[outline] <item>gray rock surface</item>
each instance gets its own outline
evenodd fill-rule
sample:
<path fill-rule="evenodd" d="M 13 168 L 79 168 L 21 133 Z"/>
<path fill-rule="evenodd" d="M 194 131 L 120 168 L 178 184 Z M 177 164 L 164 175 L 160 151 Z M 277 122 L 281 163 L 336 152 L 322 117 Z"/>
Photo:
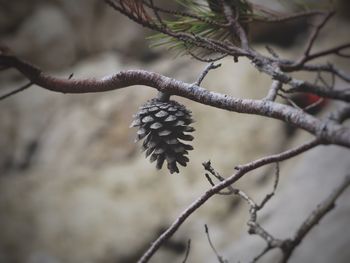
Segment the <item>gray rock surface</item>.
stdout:
<path fill-rule="evenodd" d="M 139 153 L 140 146 L 133 143 L 135 130 L 129 129 L 133 114 L 142 103 L 156 95 L 154 89 L 137 86 L 131 88 L 100 94 L 62 95 L 34 87 L 0 103 L 0 262 L 58 263 L 95 262 L 134 262 L 164 228 L 170 224 L 178 214 L 209 187 L 201 163 L 209 159 L 222 174 L 228 176 L 232 173 L 234 166 L 303 142 L 306 138 L 305 133 L 298 133 L 291 143 L 284 135 L 284 125 L 280 122 L 259 117 L 232 113 L 193 103 L 185 99 L 175 98 L 192 110 L 196 120 L 194 150 L 190 155 L 190 165 L 178 175 L 169 176 L 166 170 L 158 171 Z M 12 1 L 16 19 L 5 19 L 9 23 L 3 27 L 17 29 L 10 34 L 0 33 L 16 52 L 47 69 L 66 68 L 52 73 L 66 78 L 73 72 L 74 78 L 101 77 L 124 69 L 141 68 L 158 72 L 193 83 L 204 65 L 184 58 L 174 59 L 165 55 L 156 61 L 146 64 L 132 61 L 129 57 L 143 57 L 146 45 L 143 29 L 115 15 L 114 11 L 100 6 L 97 0 L 81 1 L 58 0 L 42 2 L 38 0 L 32 6 L 24 4 L 19 8 L 14 8 L 17 1 Z M 349 151 L 334 147 L 322 147 L 281 166 L 281 183 L 276 196 L 261 215 L 261 222 L 268 230 L 281 237 L 289 237 L 311 209 L 327 195 L 349 169 Z M 213 198 L 192 216 L 154 257 L 151 262 L 181 262 L 184 256 L 187 239 L 192 238 L 192 247 L 189 262 L 216 262 L 204 232 L 204 224 L 209 224 L 211 236 L 218 250 L 232 262 L 249 260 L 262 248 L 263 242 L 258 238 L 247 236 L 245 224 L 248 218 L 246 205 L 233 198 L 219 196 Z M 292 262 L 347 262 L 349 255 L 346 250 L 350 235 L 346 232 L 350 212 L 347 204 L 350 197 L 348 190 L 339 201 L 337 208 L 320 223 L 296 251 Z M 222 68 L 210 72 L 203 84 L 205 88 L 243 98 L 261 98 L 265 96 L 271 80 L 253 69 L 243 58 L 237 65 L 231 59 L 224 59 Z M 258 200 L 271 190 L 271 166 L 243 178 L 237 185 Z M 331 40 L 320 37 L 323 48 L 348 36 L 348 28 L 338 21 L 332 26 L 338 30 L 327 30 Z M 1 88 L 12 89 L 21 84 L 17 78 L 12 78 L 12 82 L 2 83 Z M 298 46 L 291 52 L 275 48 L 280 54 L 291 57 L 301 50 Z M 266 257 L 266 262 L 275 261 L 276 255 L 272 254 Z M 342 60 L 337 60 L 345 68 L 349 66 Z M 27 11 L 28 17 L 20 18 Z"/>

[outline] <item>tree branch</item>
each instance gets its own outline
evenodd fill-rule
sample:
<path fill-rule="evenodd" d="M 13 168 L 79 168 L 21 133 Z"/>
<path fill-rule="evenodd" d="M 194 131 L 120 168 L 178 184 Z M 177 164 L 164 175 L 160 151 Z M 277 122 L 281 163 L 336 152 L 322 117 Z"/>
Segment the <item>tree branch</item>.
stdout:
<path fill-rule="evenodd" d="M 278 94 L 278 92 L 282 87 L 283 86 L 281 82 L 276 80 L 275 79 L 272 83 L 272 84 L 269 90 L 268 94 L 264 99 L 264 100 L 269 101 L 275 101 Z"/>
<path fill-rule="evenodd" d="M 299 154 L 309 150 L 315 147 L 320 144 L 320 140 L 315 139 L 300 146 L 286 151 L 279 154 L 268 156 L 243 165 L 237 166 L 236 169 L 237 171 L 232 175 L 223 181 L 217 184 L 208 190 L 203 194 L 183 211 L 176 219 L 167 230 L 160 235 L 151 245 L 149 249 L 145 252 L 138 262 L 139 263 L 143 263 L 148 262 L 153 255 L 161 246 L 165 241 L 169 239 L 186 220 L 193 213 L 200 207 L 209 199 L 213 196 L 234 183 L 247 173 L 251 171 L 259 168 L 265 165 L 276 162 L 280 162 L 293 157 Z"/>
<path fill-rule="evenodd" d="M 333 191 L 324 201 L 317 206 L 317 207 L 302 224 L 297 231 L 294 238 L 291 240 L 286 240 L 283 249 L 284 255 L 280 262 L 283 263 L 287 262 L 297 246 L 301 243 L 305 236 L 310 232 L 312 228 L 316 226 L 323 217 L 335 207 L 335 203 L 338 198 L 350 185 L 350 175 L 347 175 L 342 183 L 335 189 Z"/>
<path fill-rule="evenodd" d="M 320 24 L 316 27 L 315 28 L 310 36 L 305 49 L 303 58 L 300 60 L 305 60 L 303 59 L 309 57 L 310 52 L 320 31 L 334 14 L 336 13 L 334 12 L 330 12 L 324 16 Z"/>
<path fill-rule="evenodd" d="M 194 85 L 199 86 L 200 86 L 202 82 L 206 76 L 209 72 L 210 70 L 219 68 L 220 66 L 221 68 L 221 64 L 217 64 L 215 65 L 213 61 L 212 63 L 208 64 L 198 78 L 194 84 Z"/>
<path fill-rule="evenodd" d="M 136 85 L 145 85 L 156 89 L 162 92 L 183 97 L 210 106 L 240 113 L 253 114 L 278 119 L 296 126 L 305 130 L 323 140 L 323 143 L 331 143 L 343 146 L 350 147 L 350 129 L 344 126 L 338 124 L 322 121 L 304 112 L 289 106 L 270 101 L 245 99 L 238 99 L 227 95 L 209 91 L 201 87 L 164 76 L 157 73 L 140 70 L 133 70 L 121 71 L 115 74 L 103 78 L 99 80 L 95 79 L 89 79 L 81 80 L 56 78 L 45 74 L 38 68 L 13 56 L 0 55 L 0 65 L 9 66 L 15 68 L 19 71 L 32 82 L 41 87 L 52 91 L 66 93 L 82 93 L 101 92 L 119 89 Z"/>

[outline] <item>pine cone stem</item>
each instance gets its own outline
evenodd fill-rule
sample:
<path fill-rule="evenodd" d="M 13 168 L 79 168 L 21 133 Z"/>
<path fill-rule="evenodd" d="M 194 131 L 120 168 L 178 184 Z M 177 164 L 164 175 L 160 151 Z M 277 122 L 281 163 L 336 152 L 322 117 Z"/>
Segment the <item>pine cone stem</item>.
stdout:
<path fill-rule="evenodd" d="M 168 93 L 166 93 L 159 91 L 157 95 L 157 99 L 160 101 L 165 102 L 169 101 L 171 95 Z"/>

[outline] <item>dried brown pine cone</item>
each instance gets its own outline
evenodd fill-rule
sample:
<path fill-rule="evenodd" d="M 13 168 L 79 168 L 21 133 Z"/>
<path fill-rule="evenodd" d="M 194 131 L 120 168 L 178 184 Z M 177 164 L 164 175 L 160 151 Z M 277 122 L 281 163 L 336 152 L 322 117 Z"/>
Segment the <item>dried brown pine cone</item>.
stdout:
<path fill-rule="evenodd" d="M 146 158 L 151 155 L 150 160 L 152 162 L 157 161 L 156 164 L 157 169 L 161 169 L 165 160 L 167 161 L 167 167 L 171 174 L 175 172 L 178 173 L 179 171 L 177 163 L 185 167 L 190 160 L 184 155 L 187 155 L 189 150 L 193 150 L 192 146 L 184 143 L 181 141 L 192 141 L 194 137 L 186 133 L 194 131 L 194 128 L 188 125 L 194 122 L 191 115 L 191 111 L 187 110 L 184 105 L 182 105 L 175 101 L 166 99 L 160 97 L 149 100 L 144 104 L 134 116 L 134 120 L 131 125 L 131 127 L 138 127 L 136 142 L 137 141 L 144 139 L 142 148 L 146 153 Z"/>

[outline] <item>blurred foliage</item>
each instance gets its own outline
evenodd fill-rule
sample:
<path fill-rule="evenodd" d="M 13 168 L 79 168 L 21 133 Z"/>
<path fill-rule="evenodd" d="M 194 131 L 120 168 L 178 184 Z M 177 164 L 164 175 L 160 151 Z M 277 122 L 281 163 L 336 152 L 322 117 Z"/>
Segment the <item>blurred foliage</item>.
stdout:
<path fill-rule="evenodd" d="M 224 15 L 220 6 L 216 0 L 201 1 L 195 0 L 175 0 L 185 12 L 172 12 L 173 16 L 171 19 L 162 20 L 168 29 L 175 33 L 186 33 L 193 35 L 218 41 L 229 41 L 237 44 L 237 38 L 233 37 Z M 247 33 L 251 24 L 255 22 L 268 21 L 290 15 L 281 13 L 264 6 L 253 3 L 247 0 L 225 0 L 232 8 L 233 12 L 237 14 L 239 22 Z M 199 56 L 206 56 L 212 53 L 206 49 L 199 47 L 195 43 L 188 41 L 182 41 L 181 39 L 162 33 L 158 33 L 148 38 L 152 42 L 151 47 L 158 47 L 163 46 L 179 55 L 185 55 L 189 53 L 195 54 Z M 328 10 L 334 6 L 334 0 L 329 0 L 328 2 L 297 0 L 275 0 L 289 9 L 300 11 L 307 11 L 317 9 L 321 9 Z"/>

